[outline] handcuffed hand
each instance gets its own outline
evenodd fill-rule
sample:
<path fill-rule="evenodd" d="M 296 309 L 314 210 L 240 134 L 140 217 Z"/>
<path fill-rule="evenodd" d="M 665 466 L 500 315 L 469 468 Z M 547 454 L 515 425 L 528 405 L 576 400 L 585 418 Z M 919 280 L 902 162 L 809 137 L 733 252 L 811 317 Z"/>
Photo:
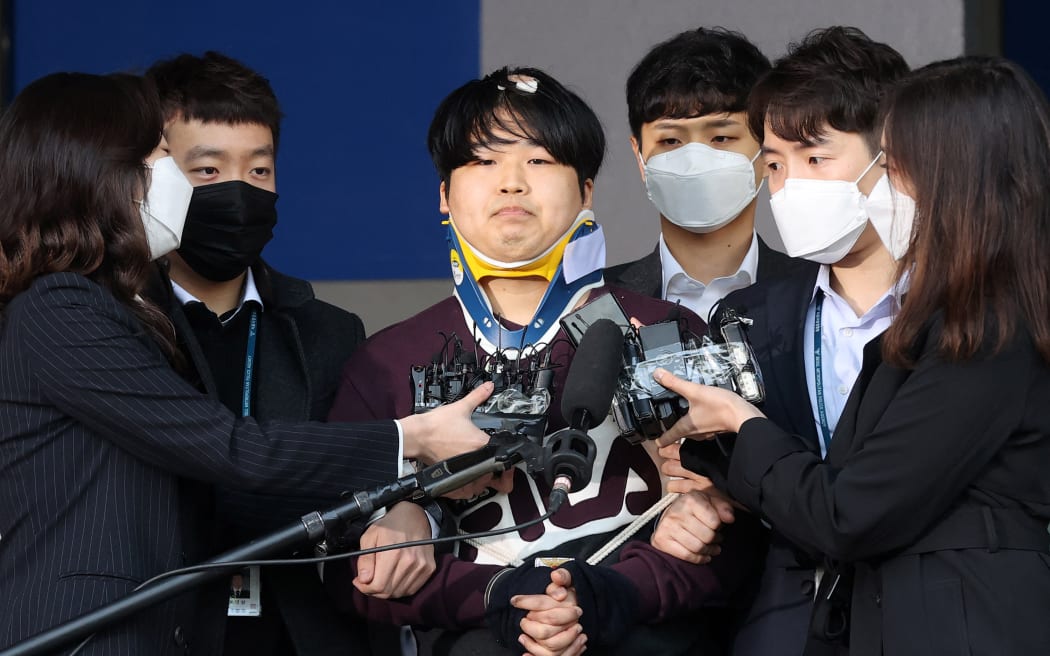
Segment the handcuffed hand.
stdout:
<path fill-rule="evenodd" d="M 588 639 L 579 620 L 583 610 L 576 604 L 576 594 L 572 586 L 571 574 L 565 568 L 550 569 L 550 582 L 543 595 L 517 595 L 511 598 L 511 604 L 518 609 L 528 611 L 520 623 L 522 634 L 518 641 L 530 656 L 574 656 L 582 653 Z"/>

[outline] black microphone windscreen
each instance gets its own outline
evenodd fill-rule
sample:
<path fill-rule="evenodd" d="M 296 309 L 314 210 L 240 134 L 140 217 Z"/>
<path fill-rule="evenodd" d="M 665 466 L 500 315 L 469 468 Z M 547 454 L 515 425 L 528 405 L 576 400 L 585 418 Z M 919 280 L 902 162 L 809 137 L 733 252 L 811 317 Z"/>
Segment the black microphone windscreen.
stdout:
<path fill-rule="evenodd" d="M 622 329 L 609 319 L 599 319 L 588 327 L 581 340 L 569 369 L 561 402 L 561 408 L 564 419 L 571 427 L 586 430 L 603 421 L 609 411 L 622 365 L 622 357 L 624 346 L 624 335 Z M 575 425 L 581 421 L 588 425 Z"/>

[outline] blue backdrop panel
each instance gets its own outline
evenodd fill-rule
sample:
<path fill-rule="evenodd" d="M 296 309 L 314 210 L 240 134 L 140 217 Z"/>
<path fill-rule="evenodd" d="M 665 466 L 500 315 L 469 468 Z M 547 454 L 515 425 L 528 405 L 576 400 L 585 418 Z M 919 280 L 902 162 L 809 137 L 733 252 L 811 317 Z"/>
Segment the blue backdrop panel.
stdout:
<path fill-rule="evenodd" d="M 1003 1 L 1003 55 L 1022 65 L 1046 93 L 1050 94 L 1050 61 L 1047 57 L 1045 46 L 1047 21 L 1050 20 L 1050 7 L 1047 3 Z"/>
<path fill-rule="evenodd" d="M 438 181 L 426 152 L 425 135 L 433 110 L 448 92 L 479 73 L 479 0 L 444 2 L 295 2 L 268 0 L 249 3 L 196 0 L 171 4 L 126 0 L 86 3 L 81 0 L 14 0 L 13 24 L 14 84 L 16 91 L 37 77 L 60 70 L 103 72 L 122 70 L 142 71 L 158 58 L 213 49 L 235 57 L 270 78 L 285 113 L 277 169 L 279 224 L 264 256 L 282 271 L 310 279 L 373 279 L 447 277 L 448 262 L 438 205 Z"/>

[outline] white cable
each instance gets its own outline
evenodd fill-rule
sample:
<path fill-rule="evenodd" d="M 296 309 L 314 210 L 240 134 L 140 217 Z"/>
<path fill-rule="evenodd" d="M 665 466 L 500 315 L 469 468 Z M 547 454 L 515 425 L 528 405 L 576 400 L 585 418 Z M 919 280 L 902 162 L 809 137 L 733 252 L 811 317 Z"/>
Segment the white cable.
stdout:
<path fill-rule="evenodd" d="M 671 492 L 666 494 L 662 499 L 626 527 L 603 547 L 585 561 L 590 565 L 597 565 L 626 541 L 645 525 L 658 515 L 678 497 L 678 493 Z"/>

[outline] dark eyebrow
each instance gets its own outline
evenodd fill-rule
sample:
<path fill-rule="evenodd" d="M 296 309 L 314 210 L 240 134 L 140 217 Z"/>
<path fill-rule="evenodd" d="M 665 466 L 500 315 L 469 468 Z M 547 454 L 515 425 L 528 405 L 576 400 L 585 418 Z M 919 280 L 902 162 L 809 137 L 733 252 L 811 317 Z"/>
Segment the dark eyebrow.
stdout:
<path fill-rule="evenodd" d="M 809 139 L 804 140 L 799 142 L 795 142 L 794 148 L 798 150 L 820 146 L 828 144 L 829 140 L 827 136 L 823 134 L 818 134 Z"/>
<path fill-rule="evenodd" d="M 801 150 L 825 145 L 830 142 L 826 135 L 817 135 L 810 139 L 805 139 L 801 141 L 790 141 L 792 150 Z M 781 155 L 781 152 L 762 143 L 761 150 L 762 154 L 772 154 Z"/>
<path fill-rule="evenodd" d="M 707 123 L 707 127 L 734 127 L 742 125 L 740 122 L 730 118 L 721 119 L 713 120 Z"/>
<path fill-rule="evenodd" d="M 201 158 L 222 158 L 227 156 L 227 152 L 219 148 L 204 145 L 192 147 L 187 153 L 186 160 L 193 160 Z"/>
<path fill-rule="evenodd" d="M 503 152 L 502 147 L 512 146 L 518 144 L 522 144 L 528 147 L 546 148 L 533 139 L 521 137 L 516 137 L 508 140 L 498 140 L 485 143 L 474 143 L 471 148 L 472 152 L 476 155 L 477 151 L 483 149 L 492 152 Z"/>
<path fill-rule="evenodd" d="M 202 158 L 218 158 L 223 159 L 229 157 L 229 152 L 221 148 L 205 145 L 199 145 L 190 149 L 187 154 L 187 160 L 194 160 Z M 250 157 L 274 157 L 274 147 L 270 144 L 259 147 L 251 151 Z"/>
<path fill-rule="evenodd" d="M 653 124 L 653 129 L 686 129 L 679 123 L 675 122 L 672 120 L 664 119 L 666 120 L 659 120 Z"/>

